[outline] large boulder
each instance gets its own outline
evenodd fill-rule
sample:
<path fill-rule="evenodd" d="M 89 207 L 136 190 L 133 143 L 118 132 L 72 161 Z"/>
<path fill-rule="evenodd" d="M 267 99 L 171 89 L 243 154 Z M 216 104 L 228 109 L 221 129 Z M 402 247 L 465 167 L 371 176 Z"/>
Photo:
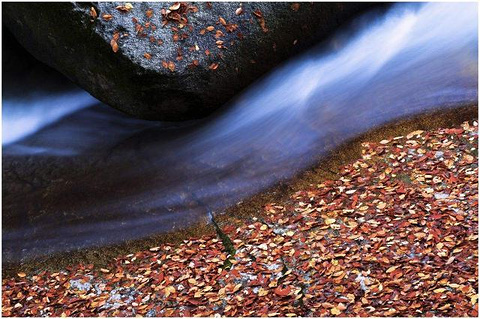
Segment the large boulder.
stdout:
<path fill-rule="evenodd" d="M 103 102 L 132 116 L 153 120 L 179 121 L 202 117 L 210 113 L 262 75 L 286 59 L 324 38 L 355 14 L 371 7 L 371 3 L 170 3 L 161 2 L 129 3 L 119 2 L 79 3 L 3 3 L 3 22 L 14 34 L 21 44 L 37 58 L 58 70 Z"/>

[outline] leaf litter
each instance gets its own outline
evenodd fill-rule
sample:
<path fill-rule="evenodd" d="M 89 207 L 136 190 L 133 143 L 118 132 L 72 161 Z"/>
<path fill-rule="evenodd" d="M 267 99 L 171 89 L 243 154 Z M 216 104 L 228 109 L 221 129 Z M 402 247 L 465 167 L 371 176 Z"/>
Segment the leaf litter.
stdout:
<path fill-rule="evenodd" d="M 234 249 L 225 249 L 223 236 L 212 235 L 189 239 L 177 246 L 167 244 L 117 258 L 108 267 L 97 269 L 90 265 L 74 265 L 58 272 L 18 273 L 16 277 L 2 278 L 2 316 L 292 316 L 333 316 L 352 317 L 375 316 L 478 316 L 478 167 L 477 163 L 478 125 L 465 122 L 460 128 L 418 131 L 379 142 L 363 144 L 362 158 L 343 167 L 336 180 L 329 180 L 305 190 L 294 193 L 288 203 L 270 203 L 264 206 L 265 214 L 238 226 L 224 225 L 218 233 L 227 237 Z"/>

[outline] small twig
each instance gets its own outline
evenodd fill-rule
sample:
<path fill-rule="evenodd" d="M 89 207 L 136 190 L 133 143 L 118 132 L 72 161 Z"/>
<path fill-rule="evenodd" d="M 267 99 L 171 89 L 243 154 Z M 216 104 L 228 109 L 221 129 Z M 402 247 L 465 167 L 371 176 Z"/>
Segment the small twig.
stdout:
<path fill-rule="evenodd" d="M 233 257 L 235 255 L 236 251 L 234 244 L 227 234 L 223 232 L 218 224 L 215 219 L 214 212 L 205 204 L 193 193 L 192 192 L 192 196 L 194 199 L 199 205 L 204 207 L 207 212 L 208 216 L 215 229 L 217 234 L 220 239 L 221 240 L 226 252 L 229 254 L 229 257 Z M 231 263 L 229 259 L 227 257 L 227 261 L 226 259 L 224 265 L 225 268 L 229 268 L 231 267 Z"/>

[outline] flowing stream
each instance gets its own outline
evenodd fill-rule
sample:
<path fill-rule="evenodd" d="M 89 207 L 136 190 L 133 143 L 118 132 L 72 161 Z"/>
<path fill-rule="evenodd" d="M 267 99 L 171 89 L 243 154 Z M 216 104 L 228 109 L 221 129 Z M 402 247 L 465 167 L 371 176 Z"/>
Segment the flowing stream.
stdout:
<path fill-rule="evenodd" d="M 88 94 L 77 89 L 66 92 L 3 99 L 3 258 L 10 262 L 74 249 L 121 242 L 188 226 L 206 216 L 207 208 L 218 212 L 310 166 L 329 150 L 367 130 L 403 117 L 438 109 L 478 103 L 478 62 L 477 3 L 426 3 L 395 5 L 384 15 L 364 17 L 326 43 L 286 63 L 239 95 L 221 112 L 203 121 L 180 124 L 148 122 L 129 118 L 91 98 Z"/>

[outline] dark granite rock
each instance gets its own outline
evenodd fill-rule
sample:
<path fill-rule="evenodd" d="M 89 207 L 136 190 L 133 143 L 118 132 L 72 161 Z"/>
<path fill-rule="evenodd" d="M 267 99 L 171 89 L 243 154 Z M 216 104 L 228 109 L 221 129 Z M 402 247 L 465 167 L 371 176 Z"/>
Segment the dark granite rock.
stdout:
<path fill-rule="evenodd" d="M 104 2 L 100 3 L 3 3 L 3 21 L 21 43 L 37 58 L 58 70 L 103 102 L 132 116 L 153 120 L 179 121 L 203 117 L 218 108 L 251 83 L 286 59 L 324 38 L 355 14 L 372 7 L 372 3 L 211 3 L 182 3 L 165 18 L 161 10 L 166 10 L 173 4 L 158 2 L 132 3 L 133 8 L 121 11 L 115 7 L 126 4 L 122 2 Z M 209 26 L 214 27 L 213 31 L 204 30 Z M 117 32 L 119 38 L 112 42 Z M 112 50 L 118 44 L 118 52 Z M 240 6 L 242 13 L 237 15 Z"/>

